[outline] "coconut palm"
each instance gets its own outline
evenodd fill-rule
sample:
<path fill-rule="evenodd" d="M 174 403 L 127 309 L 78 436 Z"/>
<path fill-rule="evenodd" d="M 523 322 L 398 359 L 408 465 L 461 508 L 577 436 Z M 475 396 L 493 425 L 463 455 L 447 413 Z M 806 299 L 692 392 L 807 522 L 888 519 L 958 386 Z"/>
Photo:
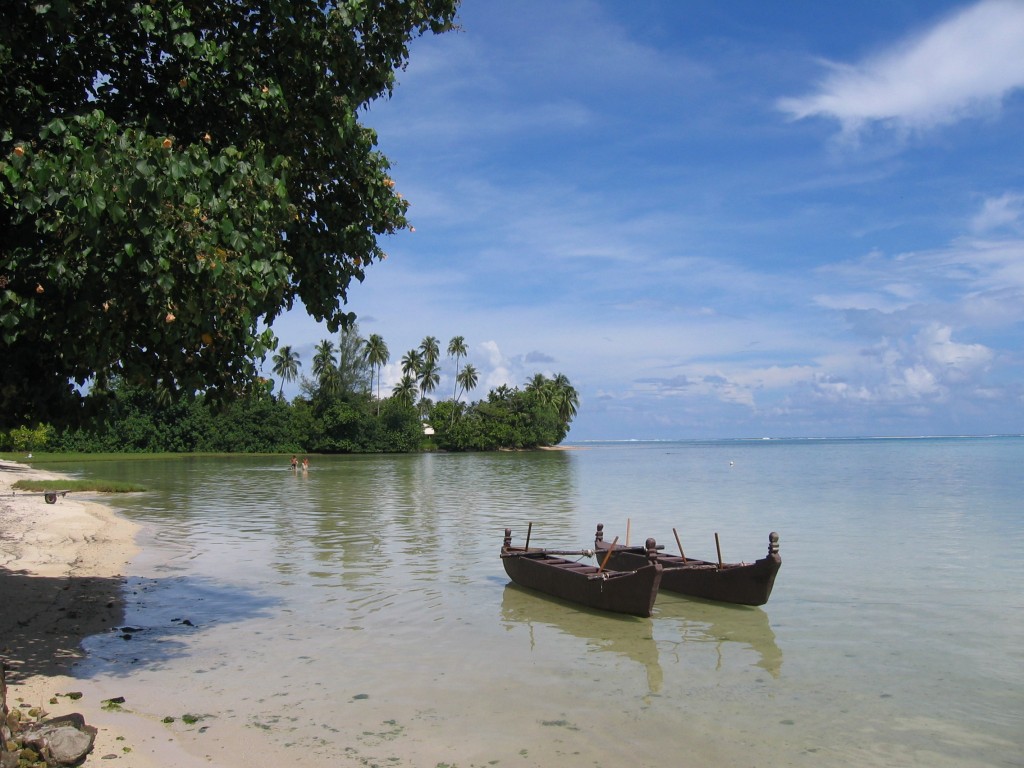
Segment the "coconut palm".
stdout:
<path fill-rule="evenodd" d="M 366 360 L 376 372 L 377 392 L 377 413 L 378 417 L 380 413 L 380 385 L 381 367 L 389 361 L 389 351 L 387 346 L 382 337 L 378 334 L 371 334 L 366 343 L 365 348 Z"/>
<path fill-rule="evenodd" d="M 417 350 L 413 349 L 405 353 L 401 361 L 401 367 L 402 373 L 415 379 L 418 378 L 419 371 L 423 361 L 421 353 Z"/>
<path fill-rule="evenodd" d="M 579 403 L 579 396 L 577 391 L 571 384 L 564 374 L 559 373 L 553 378 L 552 383 L 555 394 L 553 401 L 556 406 L 559 417 L 566 426 L 577 415 Z"/>
<path fill-rule="evenodd" d="M 298 370 L 301 366 L 298 353 L 294 352 L 290 344 L 280 348 L 278 352 L 274 354 L 272 358 L 273 364 L 273 373 L 281 378 L 281 385 L 279 395 L 279 399 L 283 399 L 283 387 L 285 383 L 295 380 L 298 375 Z"/>
<path fill-rule="evenodd" d="M 460 358 L 467 356 L 467 349 L 464 336 L 455 336 L 449 342 L 447 349 L 447 354 L 451 357 L 455 357 L 455 366 L 456 370 L 455 381 L 453 392 L 453 400 L 457 400 L 458 382 L 458 377 L 460 372 L 459 363 Z"/>
<path fill-rule="evenodd" d="M 440 376 L 438 366 L 433 362 L 428 362 L 425 360 L 419 372 L 419 388 L 424 398 L 435 390 L 439 383 Z"/>
<path fill-rule="evenodd" d="M 552 398 L 552 382 L 540 373 L 536 373 L 530 380 L 526 382 L 525 390 L 536 394 L 542 403 L 546 404 L 550 402 Z"/>
<path fill-rule="evenodd" d="M 467 393 L 472 390 L 477 386 L 479 379 L 478 370 L 471 364 L 466 364 L 457 376 L 457 385 L 461 387 L 462 391 L 460 394 Z"/>
<path fill-rule="evenodd" d="M 340 387 L 340 379 L 335 358 L 336 348 L 332 340 L 323 340 L 317 345 L 312 365 L 312 371 L 317 380 L 321 392 L 326 394 L 335 393 Z"/>
<path fill-rule="evenodd" d="M 437 362 L 439 355 L 439 343 L 435 336 L 427 336 L 422 341 L 419 347 L 422 357 L 423 364 L 432 365 Z"/>
<path fill-rule="evenodd" d="M 399 401 L 411 406 L 414 402 L 417 389 L 417 384 L 412 375 L 406 373 L 395 386 L 392 391 L 392 396 Z"/>
<path fill-rule="evenodd" d="M 160 380 L 157 384 L 154 390 L 154 396 L 157 407 L 162 408 L 168 408 L 174 403 L 174 393 L 170 385 L 164 380 Z"/>
<path fill-rule="evenodd" d="M 329 369 L 335 367 L 336 363 L 334 356 L 336 351 L 333 341 L 324 339 L 316 346 L 312 366 L 312 370 L 315 377 L 321 378 L 326 374 Z"/>

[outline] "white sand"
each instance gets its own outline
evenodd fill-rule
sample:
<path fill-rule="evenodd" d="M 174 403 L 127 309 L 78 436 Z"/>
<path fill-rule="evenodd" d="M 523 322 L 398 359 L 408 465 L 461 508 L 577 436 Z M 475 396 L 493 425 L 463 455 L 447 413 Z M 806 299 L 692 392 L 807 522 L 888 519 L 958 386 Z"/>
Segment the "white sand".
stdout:
<path fill-rule="evenodd" d="M 11 489 L 18 479 L 43 479 L 61 477 L 0 459 L 0 658 L 7 664 L 7 707 L 28 712 L 29 705 L 42 708 L 49 717 L 78 711 L 98 732 L 95 746 L 84 764 L 141 768 L 208 766 L 218 764 L 189 751 L 189 745 L 169 726 L 124 710 L 104 709 L 102 693 L 91 680 L 71 677 L 71 664 L 82 655 L 79 645 L 83 638 L 113 629 L 123 618 L 121 590 L 128 564 L 137 551 L 135 540 L 138 527 L 101 504 L 76 500 L 73 494 L 58 498 L 55 504 L 47 504 L 43 496 Z M 83 696 L 76 700 L 62 694 L 79 692 Z"/>

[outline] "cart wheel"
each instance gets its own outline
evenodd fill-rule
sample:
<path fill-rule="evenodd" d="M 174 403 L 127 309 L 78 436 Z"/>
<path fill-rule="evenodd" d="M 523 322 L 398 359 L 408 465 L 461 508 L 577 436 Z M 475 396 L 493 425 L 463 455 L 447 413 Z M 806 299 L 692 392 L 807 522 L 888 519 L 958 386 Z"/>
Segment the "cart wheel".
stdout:
<path fill-rule="evenodd" d="M 58 495 L 54 492 L 46 492 L 44 496 L 46 503 L 51 504 L 55 504 Z"/>

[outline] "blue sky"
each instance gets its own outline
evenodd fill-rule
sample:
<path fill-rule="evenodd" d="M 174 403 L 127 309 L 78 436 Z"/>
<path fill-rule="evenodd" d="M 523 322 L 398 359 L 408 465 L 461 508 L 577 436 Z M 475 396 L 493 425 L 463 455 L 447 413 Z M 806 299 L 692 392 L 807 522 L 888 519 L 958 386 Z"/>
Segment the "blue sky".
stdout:
<path fill-rule="evenodd" d="M 431 334 L 445 347 L 452 336 L 464 335 L 481 381 L 471 400 L 500 384 L 522 386 L 534 373 L 565 373 L 580 393 L 580 409 L 567 440 L 1023 433 L 1024 415 L 1024 1 L 877 0 L 849 3 L 688 0 L 558 0 L 464 0 L 458 32 L 417 40 L 393 97 L 368 111 L 416 229 L 386 239 L 387 260 L 370 268 L 348 297 L 363 336 L 378 332 L 391 350 L 383 388 L 397 382 L 401 355 Z M 316 343 L 332 335 L 296 309 L 274 324 L 279 339 L 298 350 L 308 375 Z M 446 358 L 438 396 L 451 391 L 455 364 Z"/>

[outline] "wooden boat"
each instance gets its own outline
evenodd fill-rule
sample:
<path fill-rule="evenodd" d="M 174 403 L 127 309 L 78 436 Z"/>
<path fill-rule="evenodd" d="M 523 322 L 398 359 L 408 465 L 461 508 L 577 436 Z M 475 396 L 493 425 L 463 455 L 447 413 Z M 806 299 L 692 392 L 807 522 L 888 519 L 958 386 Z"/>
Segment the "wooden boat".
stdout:
<path fill-rule="evenodd" d="M 656 554 L 656 560 L 664 569 L 660 585 L 661 589 L 692 597 L 722 602 L 755 606 L 763 605 L 768 601 L 782 561 L 779 552 L 779 535 L 773 531 L 769 536 L 768 556 L 752 563 L 716 563 L 660 553 Z M 605 566 L 615 570 L 629 570 L 649 560 L 645 548 L 620 546 L 603 541 L 603 524 L 598 524 L 595 539 L 595 550 L 599 559 L 611 552 Z"/>
<path fill-rule="evenodd" d="M 651 560 L 641 558 L 628 568 L 612 570 L 600 565 L 593 565 L 562 558 L 562 554 L 593 555 L 592 549 L 569 552 L 529 548 L 529 537 L 525 548 L 512 547 L 511 542 L 511 529 L 506 529 L 500 556 L 506 572 L 510 579 L 518 585 L 591 608 L 643 617 L 651 615 L 663 571 L 662 566 Z M 651 538 L 651 550 L 653 555 L 655 544 Z"/>

